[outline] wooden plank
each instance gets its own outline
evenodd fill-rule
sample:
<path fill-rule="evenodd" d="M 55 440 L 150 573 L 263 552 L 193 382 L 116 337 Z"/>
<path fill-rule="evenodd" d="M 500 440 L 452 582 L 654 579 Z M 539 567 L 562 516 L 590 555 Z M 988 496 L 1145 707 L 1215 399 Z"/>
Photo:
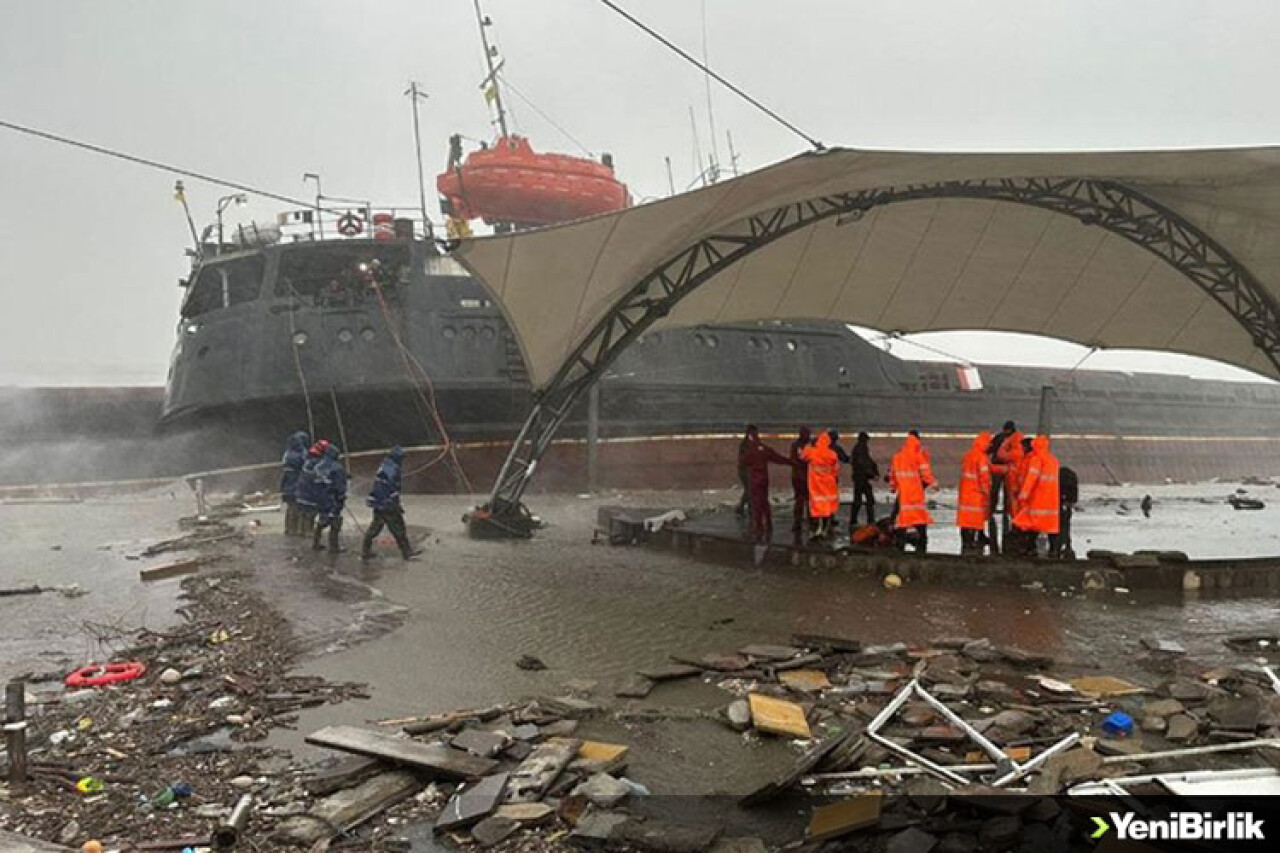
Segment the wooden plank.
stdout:
<path fill-rule="evenodd" d="M 427 771 L 438 778 L 449 779 L 468 779 L 482 776 L 494 771 L 497 761 L 478 757 L 438 744 L 423 744 L 409 739 L 393 737 L 349 726 L 333 726 L 318 731 L 305 738 L 306 743 L 380 759 L 394 763 L 407 765 Z"/>
<path fill-rule="evenodd" d="M 393 771 L 380 774 L 353 788 L 341 791 L 317 803 L 307 815 L 288 818 L 277 827 L 272 837 L 279 841 L 300 845 L 310 845 L 344 831 L 410 796 L 423 788 L 425 784 L 413 774 L 405 771 Z"/>
<path fill-rule="evenodd" d="M 147 582 L 160 580 L 183 575 L 194 573 L 203 565 L 212 561 L 209 557 L 197 557 L 189 559 L 182 560 L 158 566 L 140 569 L 139 574 L 140 580 Z"/>

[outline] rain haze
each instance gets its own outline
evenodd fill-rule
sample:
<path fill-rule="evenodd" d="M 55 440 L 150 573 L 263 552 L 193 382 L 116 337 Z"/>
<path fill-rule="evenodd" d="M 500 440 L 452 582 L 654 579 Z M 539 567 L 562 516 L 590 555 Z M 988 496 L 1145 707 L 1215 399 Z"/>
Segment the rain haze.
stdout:
<path fill-rule="evenodd" d="M 763 2 L 759 0 L 647 0 L 624 5 L 680 45 L 708 56 L 712 66 L 826 145 L 908 149 L 1003 150 L 1142 148 L 1270 144 L 1280 139 L 1280 116 L 1263 108 L 1280 68 L 1273 35 L 1280 30 L 1280 7 L 1270 2 L 992 2 Z M 309 201 L 316 189 L 302 174 L 319 174 L 325 194 L 407 207 L 416 205 L 418 187 L 406 86 L 416 80 L 430 96 L 421 110 L 429 212 L 438 217 L 432 178 L 444 165 L 449 134 L 489 140 L 495 133 L 481 87 L 483 60 L 471 0 L 395 0 L 358 4 L 328 0 L 178 4 L 163 2 L 104 3 L 83 1 L 14 5 L 0 34 L 0 118 Z M 172 197 L 175 176 L 0 129 L 2 315 L 0 385 L 155 384 L 163 383 L 191 241 L 181 209 Z M 711 154 L 730 169 L 729 133 L 740 170 L 755 169 L 805 149 L 805 142 L 722 88 L 711 91 L 716 137 L 710 136 L 707 83 L 702 74 L 594 0 L 489 0 L 514 127 L 542 149 L 614 154 L 619 174 L 640 201 L 691 187 Z M 922 337 L 932 351 L 894 342 L 903 357 L 1074 364 L 1086 350 L 1057 342 L 954 332 Z M 1088 360 L 1091 368 L 1159 369 L 1225 378 L 1254 378 L 1233 368 L 1166 354 L 1101 353 Z M 187 194 L 198 228 L 210 223 L 225 188 L 187 178 Z M 283 203 L 254 197 L 228 217 L 273 221 Z"/>

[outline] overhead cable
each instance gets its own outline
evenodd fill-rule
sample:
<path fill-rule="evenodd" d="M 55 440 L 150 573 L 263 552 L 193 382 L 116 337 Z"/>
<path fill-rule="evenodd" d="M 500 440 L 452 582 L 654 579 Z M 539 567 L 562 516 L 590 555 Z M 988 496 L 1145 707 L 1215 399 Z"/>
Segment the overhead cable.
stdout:
<path fill-rule="evenodd" d="M 50 132 L 0 119 L 0 127 L 31 136 L 166 172 L 278 201 L 294 206 L 316 209 L 316 204 L 242 183 L 225 179 L 95 144 L 74 139 Z M 339 214 L 345 211 L 325 210 L 330 213 Z"/>
<path fill-rule="evenodd" d="M 598 0 L 604 5 L 699 69 L 738 96 L 804 140 L 818 151 L 825 150 L 823 143 L 793 124 L 675 44 L 655 30 L 636 18 L 611 0 Z"/>

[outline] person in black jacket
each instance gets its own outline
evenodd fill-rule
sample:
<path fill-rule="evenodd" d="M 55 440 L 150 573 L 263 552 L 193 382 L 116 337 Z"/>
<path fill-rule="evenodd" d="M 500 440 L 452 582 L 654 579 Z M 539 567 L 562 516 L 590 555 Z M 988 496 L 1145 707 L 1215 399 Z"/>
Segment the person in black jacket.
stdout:
<path fill-rule="evenodd" d="M 791 475 L 794 507 L 792 533 L 798 535 L 808 528 L 810 520 L 808 506 L 809 497 L 808 486 L 808 463 L 801 455 L 804 449 L 812 443 L 811 431 L 808 426 L 801 426 L 798 431 L 798 437 L 790 444 L 789 463 L 792 468 Z"/>
<path fill-rule="evenodd" d="M 1079 498 L 1078 478 L 1074 470 L 1066 466 L 1061 466 L 1059 472 L 1059 533 L 1049 535 L 1049 552 L 1051 557 L 1073 560 L 1075 556 L 1071 541 L 1071 520 Z"/>
<path fill-rule="evenodd" d="M 878 465 L 871 456 L 869 446 L 869 434 L 860 431 L 848 461 L 852 468 L 853 484 L 853 497 L 850 520 L 850 531 L 856 530 L 859 512 L 865 501 L 868 524 L 875 524 L 875 497 L 872 484 L 880 475 Z"/>

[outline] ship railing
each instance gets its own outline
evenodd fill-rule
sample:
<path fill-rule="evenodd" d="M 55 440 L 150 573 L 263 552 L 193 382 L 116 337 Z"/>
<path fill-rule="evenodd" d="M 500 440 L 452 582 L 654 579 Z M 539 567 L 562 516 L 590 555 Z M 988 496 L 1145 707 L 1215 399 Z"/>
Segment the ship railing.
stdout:
<path fill-rule="evenodd" d="M 342 199 L 324 198 L 316 207 L 292 209 L 280 213 L 275 222 L 245 223 L 226 228 L 217 240 L 212 228 L 205 238 L 206 254 L 218 254 L 284 243 L 355 240 L 395 241 L 428 240 L 434 236 L 433 225 L 417 207 L 375 207 L 367 203 Z"/>

